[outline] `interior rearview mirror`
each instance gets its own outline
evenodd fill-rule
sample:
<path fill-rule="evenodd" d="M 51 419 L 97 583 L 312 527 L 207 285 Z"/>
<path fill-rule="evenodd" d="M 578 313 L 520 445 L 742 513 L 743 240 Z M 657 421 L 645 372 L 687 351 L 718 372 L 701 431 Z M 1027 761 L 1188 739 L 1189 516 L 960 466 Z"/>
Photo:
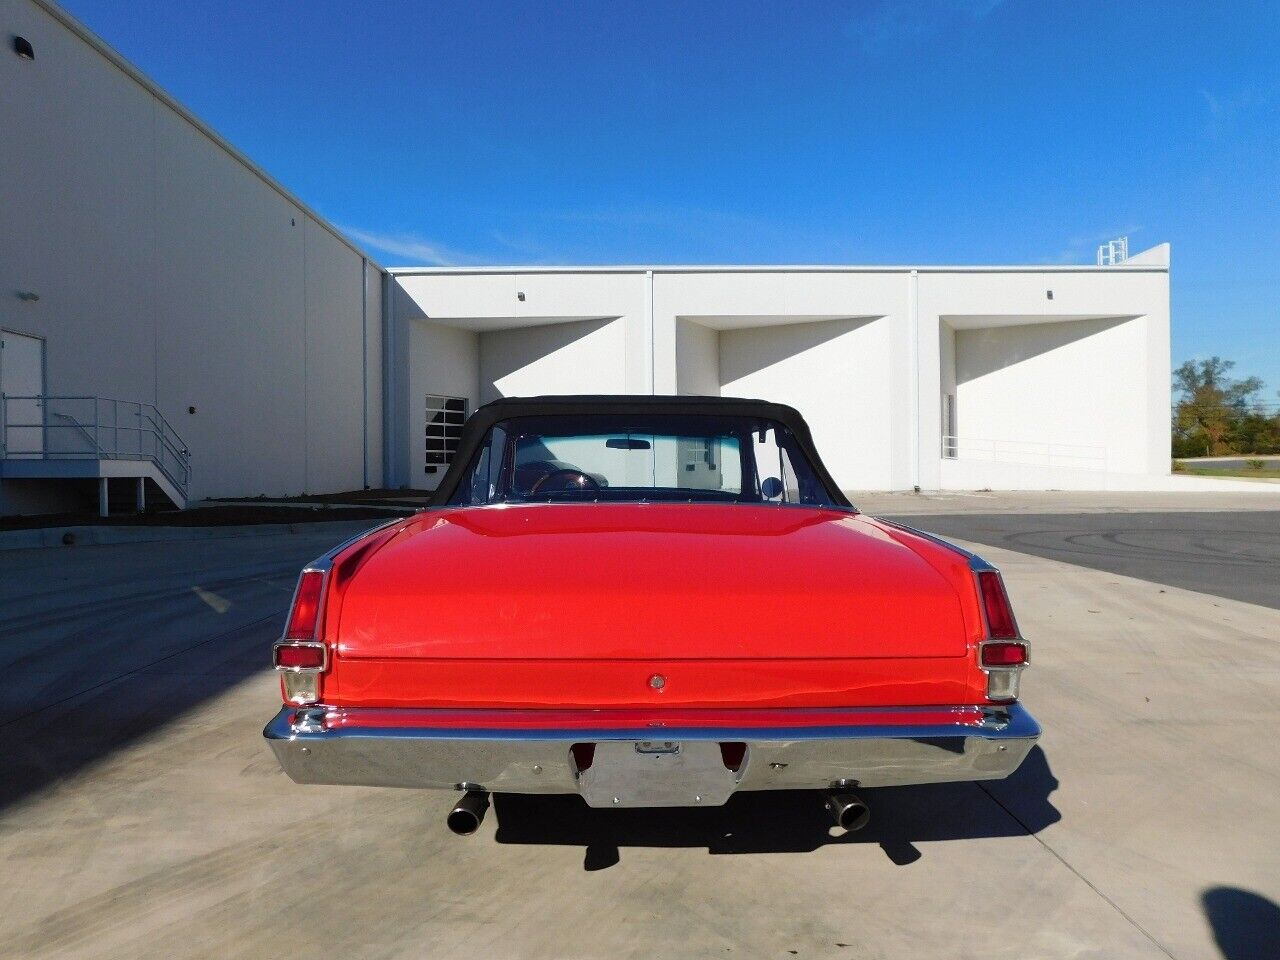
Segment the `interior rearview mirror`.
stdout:
<path fill-rule="evenodd" d="M 610 449 L 635 450 L 647 450 L 651 449 L 651 443 L 647 440 L 632 438 L 608 438 L 606 441 L 606 447 Z"/>

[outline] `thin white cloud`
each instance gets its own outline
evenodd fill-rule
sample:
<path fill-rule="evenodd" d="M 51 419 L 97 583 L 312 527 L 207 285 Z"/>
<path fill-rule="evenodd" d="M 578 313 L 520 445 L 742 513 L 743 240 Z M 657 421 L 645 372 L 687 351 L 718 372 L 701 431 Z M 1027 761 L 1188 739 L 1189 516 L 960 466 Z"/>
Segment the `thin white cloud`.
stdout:
<path fill-rule="evenodd" d="M 762 221 L 738 213 L 719 210 L 677 205 L 648 205 L 639 206 L 623 206 L 599 208 L 559 210 L 553 213 L 554 219 L 568 222 L 605 225 L 623 228 L 641 228 L 648 227 L 686 229 L 706 225 L 760 226 Z"/>
<path fill-rule="evenodd" d="M 845 35 L 858 42 L 868 54 L 880 49 L 931 40 L 959 27 L 979 22 L 993 13 L 1005 0 L 873 0 L 859 4 L 859 11 L 845 26 Z"/>
<path fill-rule="evenodd" d="M 974 19 L 981 19 L 987 16 L 1002 4 L 1005 0 L 955 0 L 955 7 Z"/>
<path fill-rule="evenodd" d="M 412 233 L 387 233 L 365 230 L 347 226 L 339 226 L 341 230 L 355 243 L 369 247 L 380 253 L 402 258 L 416 266 L 449 266 L 482 262 L 484 258 L 465 253 Z"/>
<path fill-rule="evenodd" d="M 1226 95 L 1205 90 L 1200 91 L 1207 113 L 1204 129 L 1205 136 L 1216 139 L 1230 132 L 1240 124 L 1241 118 L 1264 106 L 1268 101 L 1268 94 L 1251 87 L 1247 87 L 1234 94 Z"/>
<path fill-rule="evenodd" d="M 775 220 L 750 212 L 677 204 L 624 204 L 599 207 L 561 209 L 547 214 L 560 227 L 557 232 L 567 235 L 580 245 L 605 243 L 615 248 L 620 237 L 634 250 L 633 256 L 664 263 L 669 249 L 696 249 L 716 262 L 740 262 L 760 256 L 748 251 L 823 245 L 834 249 L 849 238 L 828 231 L 817 225 Z"/>
<path fill-rule="evenodd" d="M 518 231 L 513 233 L 494 231 L 492 240 L 506 252 L 499 259 L 503 264 L 517 263 L 524 265 L 575 265 L 592 263 L 599 252 L 589 246 L 558 243 L 554 245 L 548 244 L 541 238 L 532 233 Z"/>

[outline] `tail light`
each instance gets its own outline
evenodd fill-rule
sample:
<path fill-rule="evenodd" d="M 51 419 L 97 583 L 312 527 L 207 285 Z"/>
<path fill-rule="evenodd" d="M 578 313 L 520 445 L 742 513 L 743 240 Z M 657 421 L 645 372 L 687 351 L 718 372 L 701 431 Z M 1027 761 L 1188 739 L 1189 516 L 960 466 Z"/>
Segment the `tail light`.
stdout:
<path fill-rule="evenodd" d="M 983 570 L 977 573 L 978 588 L 986 626 L 986 639 L 980 642 L 978 649 L 979 665 L 987 677 L 987 699 L 994 701 L 1012 701 L 1018 698 L 1021 672 L 1028 663 L 1028 649 L 1025 640 L 1020 636 L 1001 574 L 994 570 Z"/>
<path fill-rule="evenodd" d="M 978 572 L 978 579 L 987 626 L 987 636 L 992 639 L 1018 639 L 1018 632 L 1009 601 L 1001 576 L 996 570 Z"/>
<path fill-rule="evenodd" d="M 1026 646 L 1021 643 L 997 642 L 988 642 L 982 646 L 982 666 L 987 667 L 1004 667 L 1019 666 L 1027 663 L 1027 655 Z"/>
<path fill-rule="evenodd" d="M 326 650 L 323 642 L 308 643 L 283 641 L 275 646 L 275 665 L 277 669 L 290 670 L 323 670 L 326 664 Z"/>
<path fill-rule="evenodd" d="M 285 633 L 285 638 L 308 639 L 315 639 L 319 615 L 320 603 L 324 580 L 324 573 L 317 570 L 306 570 L 301 575 L 295 595 Z"/>
<path fill-rule="evenodd" d="M 291 607 L 284 635 L 273 647 L 273 664 L 281 678 L 284 702 L 294 705 L 314 704 L 319 700 L 321 677 L 328 665 L 328 649 L 318 634 L 325 580 L 324 571 L 308 569 L 301 574 Z"/>

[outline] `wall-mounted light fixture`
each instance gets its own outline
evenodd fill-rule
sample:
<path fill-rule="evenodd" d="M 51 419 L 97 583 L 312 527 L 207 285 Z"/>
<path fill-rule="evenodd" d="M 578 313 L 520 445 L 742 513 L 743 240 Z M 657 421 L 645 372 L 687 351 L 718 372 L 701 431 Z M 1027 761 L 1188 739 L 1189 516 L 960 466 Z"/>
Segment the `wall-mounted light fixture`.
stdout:
<path fill-rule="evenodd" d="M 14 36 L 12 44 L 15 54 L 19 57 L 25 60 L 31 61 L 35 59 L 34 50 L 31 42 L 24 37 L 20 36 Z"/>
<path fill-rule="evenodd" d="M 1054 292 L 1051 290 L 1046 290 L 1047 300 L 1054 300 Z"/>
<path fill-rule="evenodd" d="M 520 291 L 521 292 L 517 292 L 517 297 L 518 301 L 523 302 L 526 300 L 526 296 L 524 292 Z"/>
<path fill-rule="evenodd" d="M 30 291 L 17 291 L 16 294 L 18 299 L 25 302 L 35 302 L 39 301 L 40 297 L 37 293 Z"/>

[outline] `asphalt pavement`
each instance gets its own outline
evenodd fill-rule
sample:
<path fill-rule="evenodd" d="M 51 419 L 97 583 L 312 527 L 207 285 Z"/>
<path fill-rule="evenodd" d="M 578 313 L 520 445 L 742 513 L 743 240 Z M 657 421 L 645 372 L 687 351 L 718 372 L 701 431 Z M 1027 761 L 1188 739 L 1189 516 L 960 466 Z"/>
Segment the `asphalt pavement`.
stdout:
<path fill-rule="evenodd" d="M 1251 603 L 1280 609 L 1280 510 L 1245 512 L 1179 512 L 1083 514 L 969 514 L 890 517 L 947 538 L 956 538 Z"/>
<path fill-rule="evenodd" d="M 1280 724 L 1280 613 L 1265 599 L 1275 583 L 1274 517 L 1258 511 L 1198 519 L 1166 511 L 1146 519 L 1068 516 L 1060 510 L 1008 526 L 980 513 L 961 522 L 940 512 L 908 521 L 959 538 L 1001 566 L 1033 653 L 1023 699 L 1046 729 L 1041 745 L 1009 781 L 865 791 L 874 819 L 863 833 L 834 836 L 815 794 L 741 794 L 719 810 L 589 811 L 578 799 L 499 797 L 477 836 L 458 839 L 443 826 L 451 796 L 419 791 L 297 786 L 281 774 L 259 732 L 279 704 L 277 682 L 265 665 L 300 565 L 352 532 L 337 523 L 323 533 L 0 551 L 0 661 L 7 679 L 0 730 L 0 957 L 260 958 L 281 956 L 567 958 L 750 957 L 1146 958 L 1272 960 L 1280 954 L 1280 754 L 1270 733 Z M 1230 573 L 1187 572 L 1219 564 Z M 1193 575 L 1199 593 L 1176 585 Z M 1234 598 L 1244 588 L 1262 604 Z"/>

